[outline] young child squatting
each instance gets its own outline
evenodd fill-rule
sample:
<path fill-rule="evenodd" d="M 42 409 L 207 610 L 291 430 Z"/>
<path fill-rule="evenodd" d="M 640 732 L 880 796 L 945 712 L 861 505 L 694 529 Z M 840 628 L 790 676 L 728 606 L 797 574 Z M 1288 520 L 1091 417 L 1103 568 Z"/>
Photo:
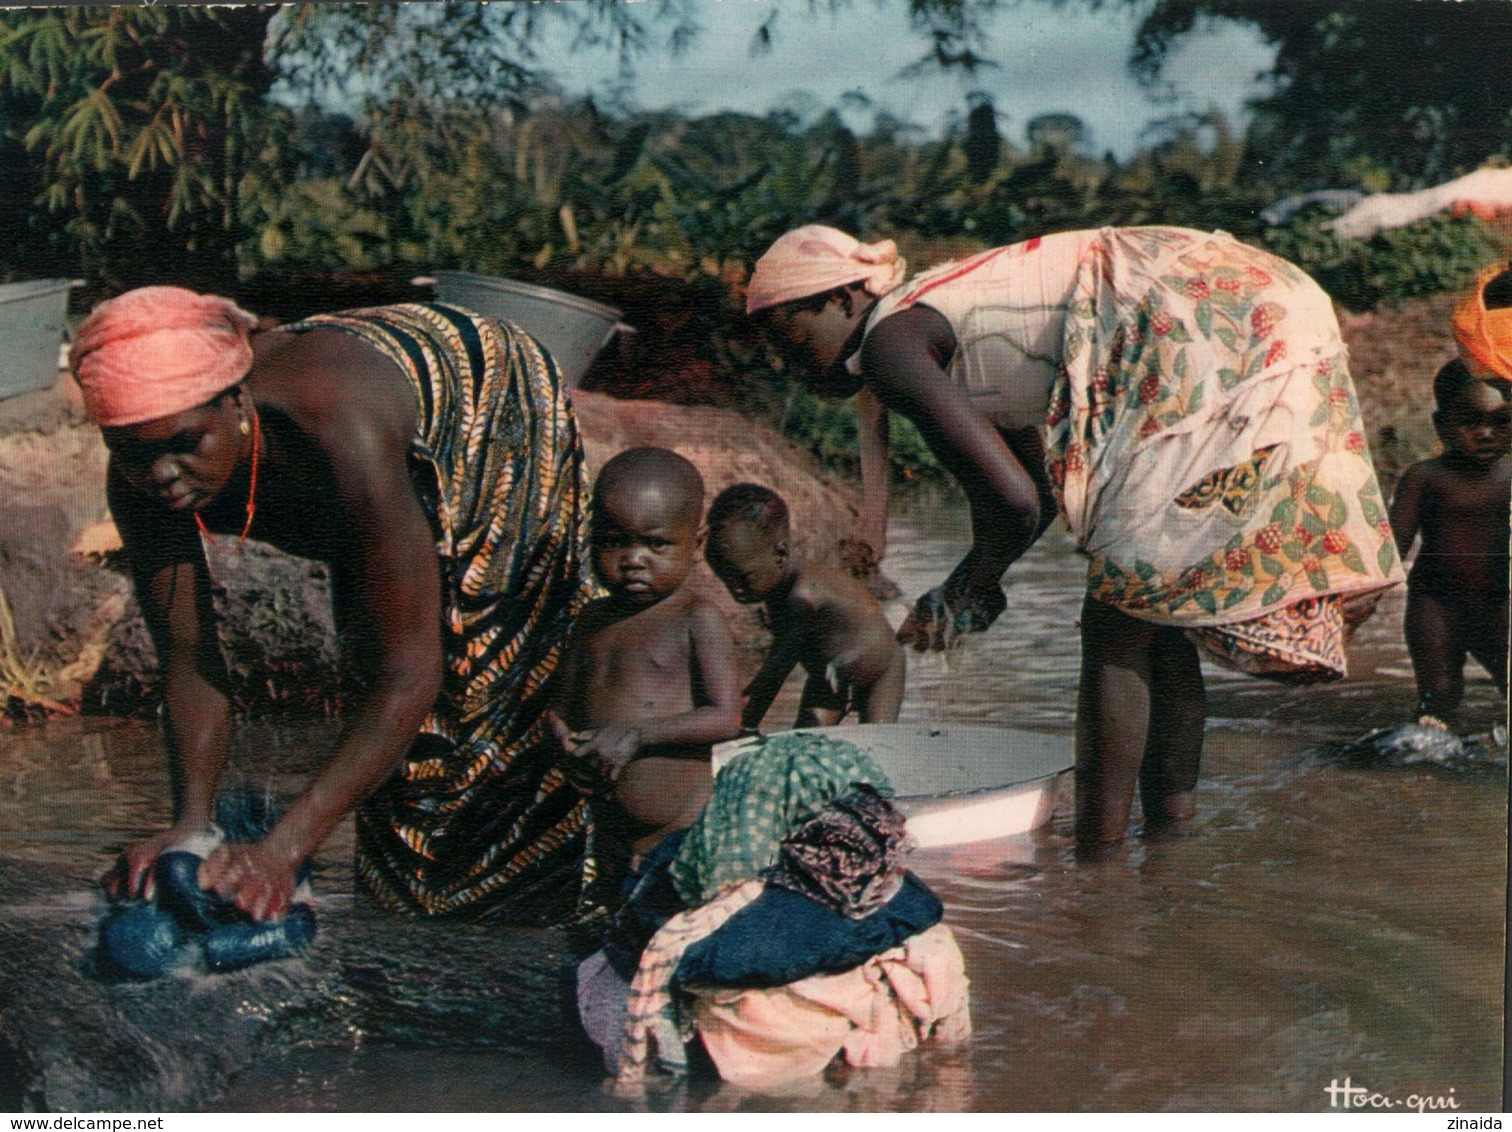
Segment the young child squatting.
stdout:
<path fill-rule="evenodd" d="M 862 723 L 891 723 L 897 720 L 905 682 L 905 656 L 877 602 L 859 581 L 835 570 L 802 560 L 790 550 L 790 522 L 787 504 L 771 490 L 757 484 L 738 484 L 719 494 L 708 513 L 709 541 L 705 559 L 735 599 L 744 604 L 761 603 L 774 642 L 758 673 L 745 690 L 744 727 L 754 730 L 759 724 L 793 668 L 801 664 L 807 674 L 795 727 L 834 725 L 853 709 Z"/>

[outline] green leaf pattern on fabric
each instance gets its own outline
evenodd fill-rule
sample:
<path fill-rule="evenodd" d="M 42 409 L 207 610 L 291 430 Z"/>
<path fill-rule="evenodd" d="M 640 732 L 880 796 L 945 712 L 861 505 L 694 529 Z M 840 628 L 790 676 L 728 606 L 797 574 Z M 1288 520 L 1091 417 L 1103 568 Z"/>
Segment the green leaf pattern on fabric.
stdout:
<path fill-rule="evenodd" d="M 1343 351 L 1320 357 L 1316 341 L 1286 342 L 1287 308 L 1277 300 L 1308 293 L 1311 283 L 1292 265 L 1231 241 L 1202 244 L 1202 254 L 1174 254 L 1190 236 L 1149 228 L 1147 240 L 1120 233 L 1120 254 L 1164 264 L 1147 291 L 1094 310 L 1090 299 L 1071 304 L 1065 354 L 1048 421 L 1048 467 L 1064 505 L 1068 482 L 1085 490 L 1093 453 L 1105 461 L 1104 442 L 1140 444 L 1203 413 L 1205 404 L 1258 377 L 1306 364 L 1312 379 L 1289 383 L 1293 414 L 1308 422 L 1319 456 L 1297 466 L 1268 468 L 1257 451 L 1244 463 L 1218 470 L 1171 501 L 1192 511 L 1223 501 L 1236 516 L 1242 511 L 1241 488 L 1261 508 L 1234 538 L 1191 561 L 1157 565 L 1145 560 L 1122 561 L 1104 550 L 1089 551 L 1089 595 L 1139 615 L 1206 614 L 1205 622 L 1244 605 L 1237 617 L 1257 617 L 1267 608 L 1323 593 L 1346 592 L 1388 582 L 1400 568 L 1362 431 L 1360 414 Z M 1071 389 L 1072 375 L 1090 373 L 1090 389 Z M 1364 482 L 1346 497 L 1334 484 Z M 1226 365 L 1207 362 L 1221 347 Z M 1192 356 L 1193 340 L 1201 340 L 1203 354 Z M 1117 278 L 1139 278 L 1136 266 Z"/>

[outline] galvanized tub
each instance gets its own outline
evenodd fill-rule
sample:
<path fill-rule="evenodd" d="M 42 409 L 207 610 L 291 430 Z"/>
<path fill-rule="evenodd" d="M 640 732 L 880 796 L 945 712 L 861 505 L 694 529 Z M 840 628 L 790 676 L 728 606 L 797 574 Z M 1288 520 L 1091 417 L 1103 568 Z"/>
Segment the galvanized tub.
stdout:
<path fill-rule="evenodd" d="M 0 285 L 0 391 L 0 399 L 31 391 L 49 388 L 55 383 L 60 365 L 60 348 L 64 340 L 68 292 L 81 281 L 54 278 L 11 283 Z"/>
<path fill-rule="evenodd" d="M 876 761 L 894 787 L 896 804 L 908 816 L 908 829 L 920 848 L 958 845 L 1028 832 L 1049 822 L 1064 782 L 1074 768 L 1074 741 L 1071 737 L 982 725 L 948 724 L 879 724 L 803 729 L 803 733 L 850 741 Z M 747 737 L 714 746 L 712 762 L 715 773 L 759 740 Z"/>
<path fill-rule="evenodd" d="M 629 329 L 620 323 L 621 312 L 611 307 L 558 290 L 507 279 L 456 271 L 441 271 L 414 281 L 418 286 L 434 282 L 438 300 L 485 315 L 505 319 L 523 328 L 545 346 L 556 362 L 566 386 L 575 388 L 597 355 L 618 330 Z"/>

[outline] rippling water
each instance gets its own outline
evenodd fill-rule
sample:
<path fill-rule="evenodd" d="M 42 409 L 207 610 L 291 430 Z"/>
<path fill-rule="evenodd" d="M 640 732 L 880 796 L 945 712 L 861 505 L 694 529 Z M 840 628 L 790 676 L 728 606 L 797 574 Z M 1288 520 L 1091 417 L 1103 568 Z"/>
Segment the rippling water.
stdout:
<path fill-rule="evenodd" d="M 1344 1078 L 1403 1103 L 1411 1094 L 1452 1097 L 1462 1113 L 1499 1106 L 1507 800 L 1504 763 L 1374 769 L 1329 759 L 1326 745 L 1405 718 L 1413 706 L 1412 676 L 1400 638 L 1401 595 L 1388 598 L 1356 642 L 1349 681 L 1300 691 L 1209 671 L 1209 730 L 1196 821 L 1184 836 L 1130 841 L 1121 854 L 1090 864 L 1072 857 L 1067 816 L 1035 835 L 916 855 L 913 866 L 942 896 L 968 962 L 976 1033 L 966 1048 L 922 1051 L 894 1071 L 842 1071 L 771 1094 L 708 1083 L 670 1087 L 647 1100 L 648 1107 L 689 1110 L 1327 1110 L 1327 1086 Z M 300 1052 L 244 1072 L 221 1107 L 230 1110 L 617 1110 L 592 1064 L 528 1059 L 475 1050 L 368 1049 Z M 151 727 L 73 725 L 0 741 L 0 836 L 39 863 L 78 872 L 82 884 L 108 861 L 105 846 L 162 818 L 162 773 Z M 949 659 L 913 659 L 904 718 L 992 722 L 1068 732 L 1077 672 L 1081 564 L 1053 534 L 1010 573 L 1008 612 L 992 631 Z M 945 525 L 901 524 L 886 568 L 910 596 L 941 579 L 964 545 L 964 526 L 944 510 Z M 243 741 L 261 780 L 271 751 L 277 784 L 293 788 L 319 735 L 263 729 Z M 1487 728 L 1504 713 L 1492 684 L 1475 670 L 1469 701 L 1471 723 Z M 319 871 L 336 883 L 348 866 L 349 834 L 323 849 Z"/>

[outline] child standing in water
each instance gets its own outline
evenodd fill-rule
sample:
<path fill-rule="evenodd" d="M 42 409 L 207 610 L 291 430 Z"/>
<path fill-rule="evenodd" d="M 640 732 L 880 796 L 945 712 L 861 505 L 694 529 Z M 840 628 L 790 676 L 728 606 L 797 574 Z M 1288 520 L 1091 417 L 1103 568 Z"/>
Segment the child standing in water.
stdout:
<path fill-rule="evenodd" d="M 563 661 L 554 721 L 559 737 L 572 755 L 595 763 L 614 782 L 614 796 L 630 819 L 631 852 L 639 855 L 667 834 L 686 827 L 708 799 L 712 781 L 708 763 L 711 745 L 739 734 L 740 701 L 732 640 L 718 608 L 686 585 L 702 544 L 703 480 L 688 460 L 664 448 L 643 447 L 622 451 L 606 464 L 596 480 L 591 528 L 593 566 L 609 594 L 586 607 L 572 633 Z"/>
<path fill-rule="evenodd" d="M 905 679 L 905 656 L 876 601 L 859 581 L 834 570 L 805 562 L 791 552 L 789 511 L 781 496 L 757 484 L 738 484 L 719 494 L 709 510 L 707 562 L 737 601 L 745 604 L 762 603 L 774 643 L 758 674 L 745 690 L 744 726 L 756 729 L 794 666 L 801 664 L 807 673 L 795 727 L 834 725 L 853 709 L 862 723 L 891 723 L 897 720 Z"/>
<path fill-rule="evenodd" d="M 1404 557 L 1417 537 L 1422 542 L 1410 576 L 1405 628 L 1419 695 L 1417 710 L 1423 720 L 1453 727 L 1464 690 L 1463 670 L 1467 653 L 1484 666 L 1506 695 L 1508 666 L 1509 509 L 1512 505 L 1512 414 L 1507 385 L 1477 379 L 1460 359 L 1447 363 L 1434 378 L 1434 424 L 1445 449 L 1440 456 L 1411 465 L 1401 477 L 1391 508 L 1391 524 L 1399 551 Z"/>

